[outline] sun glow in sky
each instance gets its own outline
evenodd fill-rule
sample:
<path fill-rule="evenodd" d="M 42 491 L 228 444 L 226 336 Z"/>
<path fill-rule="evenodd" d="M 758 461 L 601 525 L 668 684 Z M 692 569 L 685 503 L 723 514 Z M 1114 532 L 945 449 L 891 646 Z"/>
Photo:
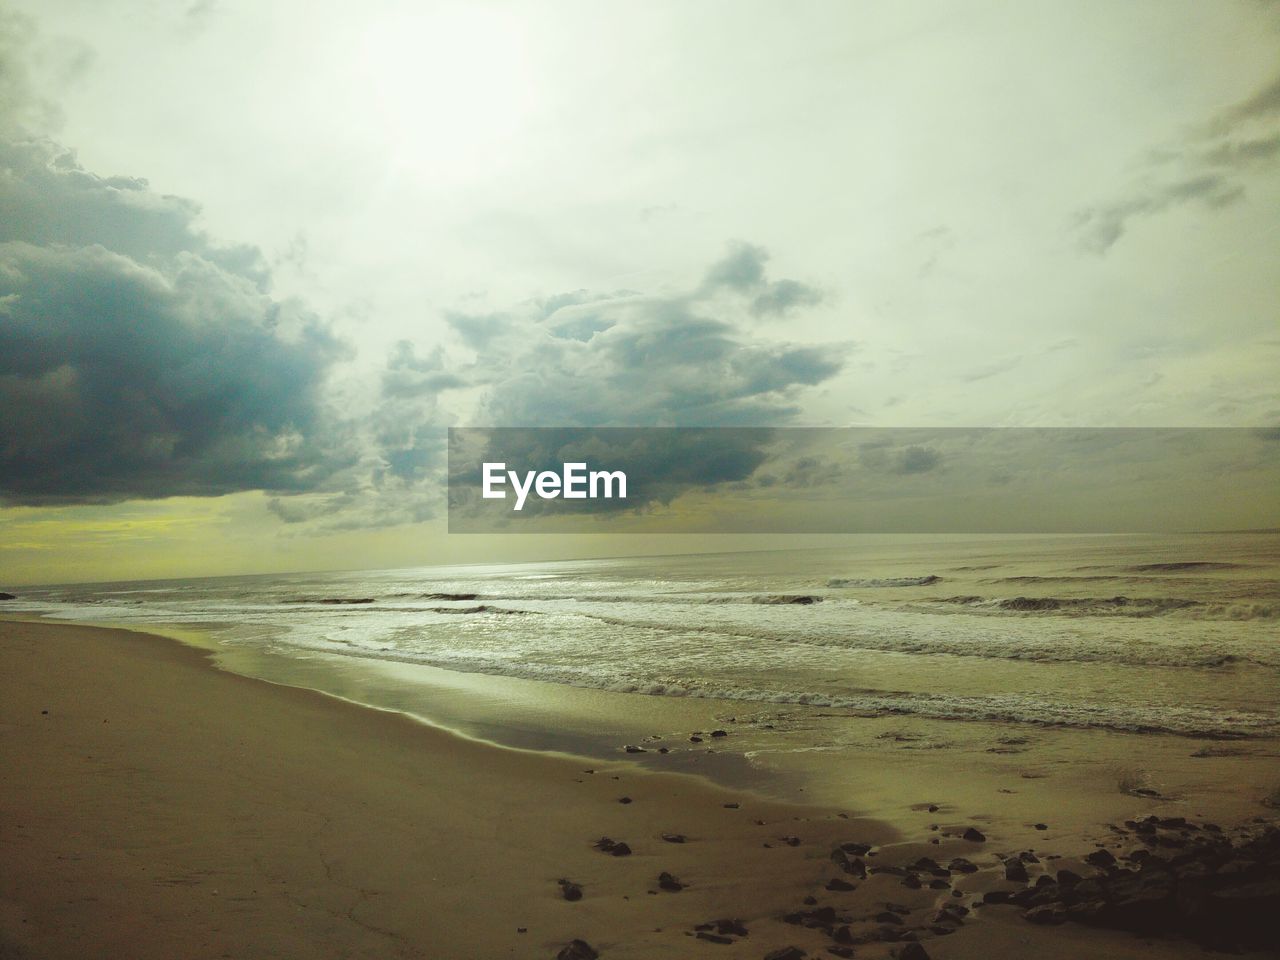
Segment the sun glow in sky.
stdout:
<path fill-rule="evenodd" d="M 367 83 L 370 112 L 398 165 L 414 169 L 424 178 L 439 176 L 454 178 L 493 169 L 513 138 L 531 122 L 537 105 L 537 78 L 526 49 L 528 26 L 513 9 L 458 3 L 389 13 L 372 21 L 359 38 L 353 72 L 355 81 Z"/>

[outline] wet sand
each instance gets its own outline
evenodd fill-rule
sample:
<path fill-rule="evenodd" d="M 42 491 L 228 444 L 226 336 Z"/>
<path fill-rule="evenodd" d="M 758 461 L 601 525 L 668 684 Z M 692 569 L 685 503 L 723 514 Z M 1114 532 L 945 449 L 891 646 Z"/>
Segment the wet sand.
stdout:
<path fill-rule="evenodd" d="M 620 760 L 609 762 L 504 748 L 329 696 L 215 670 L 206 654 L 164 638 L 96 627 L 0 622 L 0 863 L 0 957 L 500 957 L 553 957 L 578 938 L 607 958 L 694 957 L 758 958 L 792 944 L 814 956 L 828 956 L 843 925 L 861 957 L 898 957 L 908 946 L 891 931 L 913 931 L 931 957 L 1073 956 L 1202 957 L 1196 944 L 1069 924 L 1034 926 L 1012 905 L 977 906 L 989 891 L 1021 888 L 1005 882 L 1003 858 L 1034 840 L 1044 862 L 1029 865 L 1033 881 L 1052 864 L 1080 869 L 1093 844 L 1059 825 L 1084 801 L 1043 776 L 1027 798 L 985 768 L 943 770 L 941 749 L 920 765 L 868 753 L 817 792 L 825 806 L 785 802 Z M 924 856 L 945 864 L 963 856 L 980 869 L 930 878 L 916 888 L 906 868 Z M 1162 802 L 1112 791 L 1090 821 Z M 867 783 L 868 807 L 903 809 L 895 824 L 858 817 L 857 782 Z M 865 879 L 832 861 L 833 847 L 864 844 Z M 970 912 L 948 931 L 933 930 L 939 906 L 954 901 Z M 632 854 L 616 857 L 593 846 L 603 836 L 627 843 Z M 896 735 L 871 741 L 909 747 L 911 731 L 876 720 Z M 963 782 L 994 811 L 985 818 L 954 785 Z M 927 802 L 951 793 L 964 799 L 929 811 Z M 568 901 L 562 879 L 581 887 L 582 899 Z M 678 879 L 683 890 L 661 889 L 663 871 Z M 981 842 L 962 837 L 971 826 L 989 834 Z M 873 920 L 896 907 L 896 925 Z M 1039 820 L 1058 823 L 1052 832 L 1034 830 Z M 828 889 L 835 878 L 855 889 Z"/>

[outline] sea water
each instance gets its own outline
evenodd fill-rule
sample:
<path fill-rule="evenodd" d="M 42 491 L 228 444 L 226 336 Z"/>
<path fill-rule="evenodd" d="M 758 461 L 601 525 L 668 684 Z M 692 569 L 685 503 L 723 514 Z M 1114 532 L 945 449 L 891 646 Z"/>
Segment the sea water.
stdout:
<path fill-rule="evenodd" d="M 847 715 L 920 717 L 951 723 L 1001 723 L 1011 728 L 1064 727 L 1242 740 L 1280 736 L 1280 534 L 1260 533 L 1181 536 L 992 537 L 848 537 L 831 548 L 162 581 L 27 588 L 4 608 L 60 619 L 115 623 L 126 626 L 198 625 L 219 649 L 343 663 L 355 670 L 389 664 L 419 664 L 460 674 L 497 676 L 597 691 L 739 703 L 759 721 L 797 709 L 831 708 Z"/>

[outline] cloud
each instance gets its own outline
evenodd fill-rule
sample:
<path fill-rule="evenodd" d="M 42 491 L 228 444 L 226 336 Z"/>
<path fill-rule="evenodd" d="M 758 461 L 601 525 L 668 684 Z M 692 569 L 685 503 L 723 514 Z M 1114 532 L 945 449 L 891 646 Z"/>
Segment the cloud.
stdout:
<path fill-rule="evenodd" d="M 847 348 L 841 345 L 808 346 L 745 337 L 739 322 L 706 315 L 700 302 L 677 297 L 630 296 L 597 301 L 591 307 L 598 329 L 584 340 L 580 328 L 512 316 L 505 337 L 490 343 L 473 368 L 473 376 L 485 386 L 480 409 L 481 422 L 502 426 L 590 425 L 683 426 L 769 425 L 792 421 L 801 411 L 796 399 L 801 390 L 832 378 L 842 368 Z"/>
<path fill-rule="evenodd" d="M 926 473 L 935 469 L 941 462 L 940 455 L 932 448 L 913 446 L 901 451 L 895 465 L 894 472 L 905 475 Z"/>
<path fill-rule="evenodd" d="M 821 303 L 823 298 L 820 292 L 811 287 L 792 280 L 782 280 L 771 284 L 752 301 L 750 310 L 757 316 L 785 314 L 797 307 L 815 305 Z"/>
<path fill-rule="evenodd" d="M 813 287 L 791 279 L 768 282 L 765 267 L 770 255 L 763 247 L 741 242 L 731 243 L 726 256 L 710 267 L 706 273 L 702 288 L 704 294 L 721 291 L 748 296 L 749 310 L 753 316 L 760 317 L 784 315 L 795 308 L 821 304 L 825 298 L 821 291 Z"/>
<path fill-rule="evenodd" d="M 198 209 L 188 201 L 158 195 L 136 178 L 95 176 L 78 165 L 72 155 L 49 142 L 0 139 L 0 406 L 0 497 L 10 503 L 100 502 L 179 495 L 216 495 L 250 489 L 289 491 L 314 489 L 351 461 L 344 432 L 331 421 L 323 400 L 328 370 L 345 352 L 326 326 L 300 304 L 271 297 L 262 259 L 254 248 L 215 245 L 193 225 Z"/>
<path fill-rule="evenodd" d="M 862 431 L 868 438 L 858 443 L 854 452 L 858 464 L 870 472 L 894 476 L 918 475 L 932 472 L 940 466 L 943 458 L 935 447 L 916 444 L 900 447 L 896 444 L 925 431 L 911 429 L 895 430 L 866 429 Z M 961 435 L 966 431 L 954 430 L 953 435 Z M 947 436 L 945 430 L 940 436 Z"/>
<path fill-rule="evenodd" d="M 761 247 L 738 244 L 705 274 L 708 279 L 692 291 L 650 296 L 627 291 L 606 294 L 576 293 L 527 304 L 499 315 L 450 320 L 465 346 L 477 350 L 474 364 L 457 370 L 479 391 L 476 423 L 499 428 L 482 434 L 483 448 L 471 460 L 516 463 L 523 469 L 552 469 L 577 459 L 606 464 L 642 480 L 626 501 L 594 501 L 587 506 L 599 513 L 632 510 L 635 504 L 666 504 L 686 490 L 744 481 L 765 461 L 775 427 L 797 421 L 804 391 L 839 374 L 851 347 L 840 343 L 806 345 L 767 339 L 751 330 L 757 310 L 754 296 L 723 298 L 724 289 L 792 298 L 777 310 L 796 308 L 814 299 L 788 291 L 809 289 L 794 280 L 768 281 L 761 269 L 768 255 Z M 686 431 L 583 429 L 616 427 L 688 427 Z M 563 506 L 552 502 L 527 513 L 557 512 Z M 562 428 L 557 430 L 500 429 L 527 427 Z"/>
<path fill-rule="evenodd" d="M 445 315 L 454 340 L 426 348 L 403 340 L 392 349 L 381 376 L 379 394 L 371 411 L 357 418 L 364 445 L 361 461 L 333 480 L 331 491 L 272 500 L 275 515 L 309 533 L 425 521 L 439 513 L 447 468 L 466 469 L 457 458 L 446 457 L 446 428 L 459 422 L 460 410 L 473 410 L 467 422 L 501 428 L 550 427 L 556 430 L 497 429 L 482 434 L 487 447 L 475 459 L 519 463 L 523 469 L 556 468 L 565 460 L 590 459 L 643 478 L 627 502 L 600 500 L 589 505 L 601 514 L 670 502 L 685 491 L 744 481 L 765 461 L 773 427 L 797 420 L 804 391 L 839 374 L 850 348 L 847 344 L 806 345 L 765 339 L 755 332 L 751 298 L 725 298 L 704 284 L 691 291 L 651 296 L 628 290 L 603 293 L 581 290 L 525 302 L 507 310 Z M 617 431 L 582 428 L 682 426 L 696 431 Z M 559 509 L 554 505 L 529 508 L 524 517 Z"/>
<path fill-rule="evenodd" d="M 1280 115 L 1280 73 L 1264 87 L 1227 111 L 1216 121 L 1215 125 L 1227 133 L 1234 124 L 1261 117 Z"/>
<path fill-rule="evenodd" d="M 769 258 L 767 251 L 760 247 L 742 242 L 737 242 L 730 245 L 730 249 L 724 258 L 712 265 L 707 272 L 705 282 L 707 288 L 722 287 L 741 292 L 752 291 L 764 284 L 765 272 L 765 264 Z"/>
<path fill-rule="evenodd" d="M 478 314 L 448 313 L 445 318 L 447 323 L 468 347 L 477 350 L 483 350 L 493 338 L 506 332 L 510 324 L 508 318 L 500 314 Z"/>
<path fill-rule="evenodd" d="M 1246 176 L 1280 158 L 1280 131 L 1275 122 L 1280 113 L 1280 75 L 1257 92 L 1222 112 L 1180 142 L 1155 151 L 1144 161 L 1141 181 L 1129 189 L 1124 197 L 1083 209 L 1076 215 L 1075 224 L 1082 249 L 1104 256 L 1123 237 L 1134 220 L 1156 216 L 1174 208 L 1196 203 L 1209 210 L 1225 208 L 1239 201 L 1246 195 Z"/>

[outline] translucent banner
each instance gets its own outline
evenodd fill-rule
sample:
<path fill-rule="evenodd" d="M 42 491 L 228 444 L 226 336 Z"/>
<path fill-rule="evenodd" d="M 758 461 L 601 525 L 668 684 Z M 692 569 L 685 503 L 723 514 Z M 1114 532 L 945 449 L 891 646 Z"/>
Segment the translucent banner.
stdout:
<path fill-rule="evenodd" d="M 1261 529 L 1280 526 L 1280 429 L 1244 428 L 574 428 L 452 428 L 449 433 L 449 530 L 453 533 L 1091 533 Z"/>

